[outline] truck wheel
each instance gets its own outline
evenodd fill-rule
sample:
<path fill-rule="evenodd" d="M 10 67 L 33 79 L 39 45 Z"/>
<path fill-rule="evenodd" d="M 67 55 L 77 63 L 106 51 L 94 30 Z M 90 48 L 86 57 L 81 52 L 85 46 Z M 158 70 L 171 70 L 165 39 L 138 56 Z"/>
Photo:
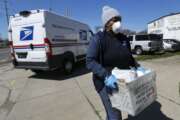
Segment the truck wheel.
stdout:
<path fill-rule="evenodd" d="M 137 47 L 135 48 L 135 52 L 137 55 L 141 55 L 143 52 L 143 51 L 141 47 Z"/>
<path fill-rule="evenodd" d="M 149 53 L 152 55 L 156 54 L 155 53 L 155 51 L 150 51 Z"/>
<path fill-rule="evenodd" d="M 73 70 L 74 63 L 73 60 L 65 60 L 63 66 L 64 66 L 64 70 L 65 74 L 71 74 Z"/>
<path fill-rule="evenodd" d="M 41 70 L 30 70 L 36 74 L 43 74 L 43 71 Z"/>

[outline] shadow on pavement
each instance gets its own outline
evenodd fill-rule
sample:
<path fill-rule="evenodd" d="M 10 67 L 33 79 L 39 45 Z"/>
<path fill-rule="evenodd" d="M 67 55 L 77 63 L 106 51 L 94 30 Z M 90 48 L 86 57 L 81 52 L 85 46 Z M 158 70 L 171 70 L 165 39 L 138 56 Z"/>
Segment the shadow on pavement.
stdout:
<path fill-rule="evenodd" d="M 172 119 L 167 117 L 166 115 L 161 112 L 161 104 L 158 102 L 156 102 L 151 105 L 141 113 L 135 117 L 128 116 L 128 119 L 124 119 L 127 120 L 174 120 Z"/>
<path fill-rule="evenodd" d="M 38 79 L 37 78 L 41 79 L 50 80 L 64 80 L 79 76 L 81 76 L 81 75 L 89 73 L 90 71 L 86 69 L 85 61 L 82 61 L 77 63 L 76 62 L 73 73 L 69 75 L 64 75 L 66 74 L 62 71 L 64 70 L 58 70 L 54 71 L 44 72 L 40 74 L 36 74 L 34 73 L 35 74 L 29 77 L 30 78 L 34 78 Z"/>

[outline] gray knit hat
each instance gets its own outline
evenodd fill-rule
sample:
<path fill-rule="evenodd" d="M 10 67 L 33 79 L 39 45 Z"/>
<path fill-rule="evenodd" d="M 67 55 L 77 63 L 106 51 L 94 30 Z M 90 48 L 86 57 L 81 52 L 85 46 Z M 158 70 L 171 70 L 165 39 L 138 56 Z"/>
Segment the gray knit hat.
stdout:
<path fill-rule="evenodd" d="M 115 9 L 108 6 L 104 6 L 102 10 L 102 22 L 104 27 L 108 21 L 114 17 L 119 16 L 120 16 L 120 13 Z"/>

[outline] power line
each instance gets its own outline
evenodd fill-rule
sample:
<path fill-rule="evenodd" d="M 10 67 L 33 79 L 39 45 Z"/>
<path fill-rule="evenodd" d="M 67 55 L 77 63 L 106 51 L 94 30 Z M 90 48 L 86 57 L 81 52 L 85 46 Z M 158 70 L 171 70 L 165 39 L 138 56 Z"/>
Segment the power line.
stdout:
<path fill-rule="evenodd" d="M 10 0 L 8 1 L 9 9 L 9 13 L 11 14 L 17 11 L 14 7 L 12 0 Z"/>
<path fill-rule="evenodd" d="M 67 8 L 66 7 L 64 14 L 66 17 L 71 17 L 71 9 Z"/>
<path fill-rule="evenodd" d="M 9 24 L 9 18 L 8 5 L 7 6 L 8 2 L 7 0 L 2 1 L 4 2 L 4 7 L 6 16 L 7 22 L 8 26 Z"/>

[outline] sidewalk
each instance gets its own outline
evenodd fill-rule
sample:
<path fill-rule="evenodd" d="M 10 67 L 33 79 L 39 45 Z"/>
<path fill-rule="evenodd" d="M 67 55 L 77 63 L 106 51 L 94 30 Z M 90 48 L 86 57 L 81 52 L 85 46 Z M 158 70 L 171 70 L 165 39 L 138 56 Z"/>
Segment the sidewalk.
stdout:
<path fill-rule="evenodd" d="M 105 112 L 102 105 L 98 95 L 95 90 L 91 79 L 92 73 L 86 73 L 83 69 L 73 76 L 63 76 L 58 74 L 60 73 L 49 75 L 50 74 L 45 74 L 41 76 L 35 75 L 30 71 L 21 70 L 15 69 L 11 69 L 10 64 L 7 65 L 0 68 L 0 85 L 10 87 L 11 93 L 6 101 L 7 95 L 1 98 L 0 113 L 0 120 L 105 120 Z M 180 61 L 179 63 L 180 56 L 176 57 L 178 56 L 164 59 L 160 59 L 151 61 L 141 62 L 141 64 L 147 67 L 153 68 L 157 73 L 157 83 L 158 97 L 157 101 L 142 113 L 135 118 L 130 118 L 137 120 L 179 120 L 180 116 L 180 97 L 179 92 L 178 85 L 180 81 Z M 9 93 L 5 89 L 0 91 L 0 95 L 4 95 Z M 123 119 L 127 119 L 127 113 L 123 113 Z"/>
<path fill-rule="evenodd" d="M 157 102 L 156 102 L 141 114 L 137 117 L 134 119 L 147 120 L 154 120 L 152 119 L 161 120 L 171 120 L 171 119 L 175 120 L 179 120 L 180 118 L 180 102 L 179 85 L 178 87 L 180 80 L 180 61 L 179 63 L 180 56 L 173 56 L 175 57 L 171 57 L 164 59 L 150 60 L 145 62 L 141 62 L 142 65 L 151 68 L 155 70 L 157 74 L 157 87 L 158 97 Z M 95 111 L 96 110 L 98 114 L 100 114 L 102 119 L 104 120 L 105 116 L 105 113 L 97 95 L 94 91 L 92 86 L 91 79 L 88 78 L 92 75 L 88 74 L 83 76 L 82 76 L 80 80 L 78 80 L 79 85 L 80 83 L 81 88 L 85 93 L 88 97 L 88 98 L 95 107 Z M 127 119 L 127 113 L 123 113 L 123 119 Z M 89 79 L 89 81 L 86 80 Z"/>

